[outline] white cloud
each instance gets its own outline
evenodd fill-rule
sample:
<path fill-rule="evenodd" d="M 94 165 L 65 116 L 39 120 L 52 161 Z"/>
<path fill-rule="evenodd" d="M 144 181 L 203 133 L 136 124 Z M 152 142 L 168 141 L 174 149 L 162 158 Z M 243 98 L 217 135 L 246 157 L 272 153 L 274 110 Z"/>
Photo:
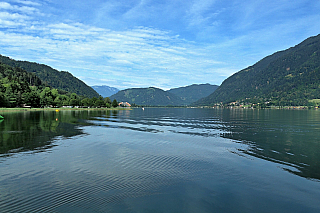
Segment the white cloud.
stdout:
<path fill-rule="evenodd" d="M 41 6 L 41 4 L 37 2 L 24 0 L 17 0 L 14 2 L 20 3 L 25 5 L 36 6 Z"/>
<path fill-rule="evenodd" d="M 16 12 L 23 13 L 25 14 L 34 16 L 35 15 L 43 15 L 38 8 L 34 7 L 36 6 L 40 6 L 41 5 L 34 3 L 36 4 L 28 4 L 31 6 L 21 6 L 13 4 L 11 4 L 7 2 L 0 2 L 0 10 L 6 10 L 12 12 Z"/>
<path fill-rule="evenodd" d="M 77 76 L 87 76 L 91 82 L 95 72 L 99 73 L 97 80 L 102 76 L 114 78 L 116 82 L 124 81 L 129 85 L 147 85 L 161 87 L 165 84 L 176 84 L 173 86 L 178 86 L 179 82 L 174 79 L 179 77 L 180 81 L 190 78 L 190 71 L 195 72 L 200 69 L 219 63 L 206 55 L 204 48 L 198 47 L 192 42 L 185 41 L 174 35 L 162 30 L 140 27 L 124 31 L 114 31 L 93 27 L 78 23 L 60 23 L 47 25 L 44 23 L 36 27 L 28 26 L 24 27 L 22 33 L 18 32 L 0 32 L 1 39 L 0 46 L 12 56 L 17 55 L 13 53 L 18 50 L 29 57 L 24 59 L 35 61 L 42 63 L 47 63 L 55 68 L 65 70 L 69 70 Z M 12 13 L 12 18 L 19 18 L 19 15 L 15 16 Z M 33 34 L 36 29 L 37 33 Z"/>

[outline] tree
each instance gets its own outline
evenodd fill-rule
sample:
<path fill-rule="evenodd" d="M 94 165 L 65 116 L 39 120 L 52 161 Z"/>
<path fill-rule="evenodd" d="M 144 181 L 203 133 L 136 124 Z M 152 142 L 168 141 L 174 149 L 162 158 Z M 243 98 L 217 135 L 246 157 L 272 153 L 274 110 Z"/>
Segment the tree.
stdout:
<path fill-rule="evenodd" d="M 85 98 L 81 100 L 82 107 L 83 106 L 88 106 L 86 107 L 91 106 L 90 103 L 90 99 L 89 98 Z"/>
<path fill-rule="evenodd" d="M 4 94 L 0 92 L 0 107 L 7 107 L 8 106 L 8 102 L 6 96 Z"/>
<path fill-rule="evenodd" d="M 102 97 L 100 96 L 95 102 L 94 106 L 97 107 L 105 107 L 106 105 Z"/>
<path fill-rule="evenodd" d="M 52 105 L 54 100 L 52 96 L 51 89 L 49 87 L 45 87 L 40 94 L 40 104 L 43 106 L 47 106 Z"/>
<path fill-rule="evenodd" d="M 26 93 L 24 98 L 25 100 L 25 104 L 30 106 L 33 107 L 39 107 L 40 105 L 40 94 L 38 92 L 34 91 L 33 91 L 29 93 Z"/>
<path fill-rule="evenodd" d="M 79 105 L 77 100 L 75 99 L 71 99 L 69 103 L 71 107 L 72 105 L 73 107 Z"/>
<path fill-rule="evenodd" d="M 116 99 L 114 99 L 112 103 L 112 107 L 115 108 L 118 106 L 118 103 Z"/>
<path fill-rule="evenodd" d="M 107 98 L 104 98 L 104 102 L 107 104 L 111 105 L 112 103 L 112 102 L 109 97 L 105 97 Z"/>
<path fill-rule="evenodd" d="M 59 93 L 57 89 L 53 89 L 51 90 L 51 94 L 54 100 L 55 99 L 59 96 Z"/>

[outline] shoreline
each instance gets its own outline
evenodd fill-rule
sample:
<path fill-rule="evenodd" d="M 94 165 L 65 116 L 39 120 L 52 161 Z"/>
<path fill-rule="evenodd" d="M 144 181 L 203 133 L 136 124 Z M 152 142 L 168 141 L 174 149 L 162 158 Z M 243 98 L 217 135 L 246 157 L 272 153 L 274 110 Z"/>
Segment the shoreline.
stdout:
<path fill-rule="evenodd" d="M 94 111 L 101 110 L 99 111 L 106 110 L 132 110 L 129 108 L 0 108 L 0 112 L 16 112 L 33 111 L 57 111 L 55 110 L 64 111 L 73 111 L 90 110 L 96 110 Z"/>
<path fill-rule="evenodd" d="M 141 107 L 126 108 L 122 108 L 119 107 L 115 108 L 0 108 L 0 112 L 17 112 L 38 111 L 88 111 L 110 111 L 117 110 L 115 111 L 124 110 L 131 110 L 134 108 L 139 108 Z M 257 110 L 261 109 L 278 110 L 316 110 L 320 109 L 318 108 L 311 107 L 311 108 L 304 106 L 288 106 L 278 107 L 280 106 L 274 107 L 261 108 L 243 107 L 236 106 L 222 107 L 212 107 L 205 106 L 201 107 L 149 107 L 152 108 L 185 108 L 206 109 L 234 109 Z"/>

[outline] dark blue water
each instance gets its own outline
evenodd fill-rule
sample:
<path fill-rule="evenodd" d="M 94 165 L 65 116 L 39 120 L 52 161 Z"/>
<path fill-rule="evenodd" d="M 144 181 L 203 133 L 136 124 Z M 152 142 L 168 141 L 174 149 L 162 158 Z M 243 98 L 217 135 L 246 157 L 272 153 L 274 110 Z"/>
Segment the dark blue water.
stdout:
<path fill-rule="evenodd" d="M 78 111 L 1 113 L 6 118 L 0 124 L 0 212 L 320 212 L 320 111 L 312 110 L 297 111 L 291 110 L 246 110 L 148 108 L 123 111 Z"/>

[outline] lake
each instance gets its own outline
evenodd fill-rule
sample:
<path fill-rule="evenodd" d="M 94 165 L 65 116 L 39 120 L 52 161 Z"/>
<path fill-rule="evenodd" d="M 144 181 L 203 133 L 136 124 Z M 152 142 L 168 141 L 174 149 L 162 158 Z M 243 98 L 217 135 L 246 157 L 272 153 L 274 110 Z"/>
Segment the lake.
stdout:
<path fill-rule="evenodd" d="M 0 212 L 198 212 L 305 212 L 320 212 L 320 110 L 275 110 L 221 109 L 156 108 L 146 108 L 145 110 L 139 109 L 115 111 L 96 110 L 88 111 L 32 111 L 9 113 L 1 113 L 5 118 L 0 124 Z"/>

